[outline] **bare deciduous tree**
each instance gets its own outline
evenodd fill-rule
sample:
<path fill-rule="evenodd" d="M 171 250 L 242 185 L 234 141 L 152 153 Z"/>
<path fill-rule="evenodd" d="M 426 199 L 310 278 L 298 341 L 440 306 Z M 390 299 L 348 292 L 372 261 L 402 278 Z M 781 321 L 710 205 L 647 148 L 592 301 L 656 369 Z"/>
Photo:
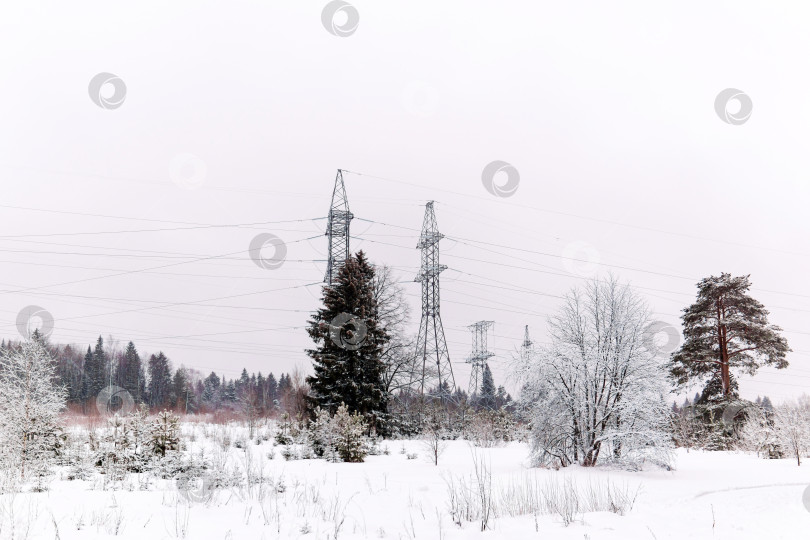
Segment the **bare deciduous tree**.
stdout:
<path fill-rule="evenodd" d="M 801 458 L 810 454 L 810 397 L 804 395 L 798 401 L 785 403 L 775 408 L 774 413 L 774 431 L 779 445 L 785 454 L 789 454 L 797 460 L 797 465 L 801 466 Z"/>
<path fill-rule="evenodd" d="M 667 388 L 663 360 L 645 344 L 644 334 L 649 322 L 649 311 L 642 299 L 632 290 L 612 276 L 606 280 L 593 280 L 582 290 L 574 290 L 566 296 L 563 307 L 549 322 L 551 343 L 523 361 L 520 372 L 526 383 L 523 399 L 532 400 L 525 404 L 532 422 L 534 462 L 542 466 L 567 466 L 573 462 L 592 467 L 605 452 L 613 459 L 632 466 L 647 458 L 666 465 L 670 460 L 671 437 L 668 432 L 670 412 L 664 397 Z"/>
<path fill-rule="evenodd" d="M 438 465 L 438 459 L 445 450 L 447 445 L 447 431 L 445 428 L 445 419 L 446 413 L 439 404 L 433 403 L 425 408 L 425 412 L 421 432 L 422 443 L 434 465 Z"/>
<path fill-rule="evenodd" d="M 394 275 L 391 267 L 383 264 L 375 267 L 373 286 L 378 312 L 378 323 L 387 333 L 390 337 L 389 342 L 385 344 L 381 357 L 385 366 L 384 382 L 386 391 L 390 394 L 399 390 L 406 389 L 411 383 L 414 370 L 414 356 L 415 340 L 406 334 L 406 327 L 410 319 L 410 307 L 405 297 L 404 289 Z"/>

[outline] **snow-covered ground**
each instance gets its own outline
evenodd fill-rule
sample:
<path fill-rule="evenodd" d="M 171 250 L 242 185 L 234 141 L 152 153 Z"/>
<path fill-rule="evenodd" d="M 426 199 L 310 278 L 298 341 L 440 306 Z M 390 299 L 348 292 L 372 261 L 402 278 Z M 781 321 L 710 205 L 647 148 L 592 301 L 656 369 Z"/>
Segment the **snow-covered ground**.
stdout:
<path fill-rule="evenodd" d="M 676 470 L 649 469 L 642 472 L 628 472 L 606 467 L 587 469 L 572 467 L 558 471 L 528 468 L 528 445 L 519 442 L 492 448 L 476 448 L 464 441 L 451 441 L 435 467 L 421 441 L 383 441 L 380 447 L 390 453 L 370 456 L 362 464 L 332 463 L 321 460 L 286 461 L 271 440 L 248 444 L 242 449 L 216 443 L 226 434 L 236 441 L 244 427 L 186 423 L 186 451 L 227 464 L 242 475 L 251 470 L 251 484 L 209 492 L 194 485 L 190 491 L 179 490 L 174 480 L 156 480 L 134 474 L 113 489 L 97 475 L 87 480 L 68 480 L 62 468 L 47 492 L 0 496 L 0 538 L 93 539 L 97 538 L 148 539 L 170 538 L 209 539 L 337 538 L 448 539 L 472 538 L 637 539 L 693 538 L 736 539 L 797 539 L 810 537 L 810 511 L 803 502 L 803 494 L 810 483 L 810 464 L 799 467 L 791 460 L 766 460 L 742 453 L 678 451 Z M 558 514 L 509 516 L 520 503 L 519 488 L 563 486 L 570 477 L 579 491 L 609 483 L 621 492 L 638 493 L 634 506 L 624 515 L 608 512 L 578 513 L 567 527 Z M 478 486 L 472 478 L 475 460 L 491 470 L 494 513 L 482 534 L 480 521 L 455 524 L 450 512 L 449 484 Z M 508 505 L 503 502 L 508 493 L 513 494 Z"/>

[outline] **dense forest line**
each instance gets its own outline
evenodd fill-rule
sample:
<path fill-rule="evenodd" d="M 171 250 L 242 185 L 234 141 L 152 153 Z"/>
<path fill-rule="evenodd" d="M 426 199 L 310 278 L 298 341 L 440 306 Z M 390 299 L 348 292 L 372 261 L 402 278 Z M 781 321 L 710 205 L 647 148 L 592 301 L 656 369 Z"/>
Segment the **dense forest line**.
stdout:
<path fill-rule="evenodd" d="M 92 415 L 96 409 L 96 399 L 105 388 L 116 387 L 125 390 L 136 407 L 145 403 L 152 411 L 167 409 L 182 413 L 199 413 L 223 410 L 242 410 L 247 402 L 258 414 L 268 415 L 276 411 L 285 411 L 290 407 L 293 390 L 293 378 L 302 379 L 298 374 L 281 373 L 278 378 L 272 373 L 249 373 L 244 368 L 239 378 L 229 379 L 212 371 L 206 376 L 198 370 L 181 365 L 175 368 L 169 358 L 162 352 L 142 356 L 132 340 L 122 349 L 112 337 L 106 342 L 100 335 L 94 346 L 83 347 L 46 343 L 47 348 L 56 365 L 56 383 L 66 389 L 68 407 L 75 411 Z M 7 349 L 18 346 L 18 342 L 2 340 L 0 347 Z"/>

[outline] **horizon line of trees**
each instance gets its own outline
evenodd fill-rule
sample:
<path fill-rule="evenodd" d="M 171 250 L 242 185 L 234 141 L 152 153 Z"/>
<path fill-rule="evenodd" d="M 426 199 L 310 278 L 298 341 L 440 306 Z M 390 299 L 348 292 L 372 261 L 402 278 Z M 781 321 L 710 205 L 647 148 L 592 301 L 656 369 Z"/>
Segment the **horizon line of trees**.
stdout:
<path fill-rule="evenodd" d="M 286 410 L 292 398 L 294 374 L 281 372 L 278 378 L 271 372 L 265 376 L 262 372 L 249 373 L 244 367 L 240 377 L 230 379 L 213 371 L 206 377 L 201 371 L 181 365 L 175 369 L 170 360 L 163 352 L 141 356 L 133 342 L 129 341 L 123 349 L 110 337 L 106 342 L 100 335 L 94 346 L 88 346 L 86 350 L 73 344 L 53 344 L 43 339 L 36 330 L 31 338 L 43 342 L 55 365 L 55 383 L 66 390 L 68 408 L 87 414 L 93 414 L 97 397 L 104 389 L 112 386 L 123 388 L 131 397 L 136 407 L 144 404 L 152 411 L 168 409 L 184 414 L 214 412 L 225 410 L 240 410 L 248 395 L 261 415 Z M 2 339 L 0 349 L 17 349 L 25 342 Z"/>

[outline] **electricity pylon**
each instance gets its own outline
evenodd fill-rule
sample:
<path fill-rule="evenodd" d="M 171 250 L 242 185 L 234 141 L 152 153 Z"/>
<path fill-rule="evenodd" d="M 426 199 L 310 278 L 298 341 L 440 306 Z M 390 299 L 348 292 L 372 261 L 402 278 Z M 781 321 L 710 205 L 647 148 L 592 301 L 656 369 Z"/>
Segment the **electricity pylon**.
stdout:
<path fill-rule="evenodd" d="M 417 248 L 421 250 L 421 265 L 419 273 L 414 281 L 422 283 L 422 313 L 416 351 L 415 377 L 419 379 L 419 386 L 421 394 L 436 388 L 440 395 L 453 393 L 455 383 L 440 314 L 440 295 L 439 274 L 448 267 L 439 263 L 439 241 L 445 236 L 439 233 L 433 206 L 434 201 L 426 203 L 426 209 L 421 233 Z"/>
<path fill-rule="evenodd" d="M 349 209 L 348 201 L 343 180 L 343 171 L 338 168 L 328 218 L 327 230 L 325 234 L 328 238 L 329 250 L 329 255 L 324 282 L 331 285 L 350 254 L 350 223 L 354 216 Z"/>
<path fill-rule="evenodd" d="M 528 361 L 531 355 L 533 344 L 529 336 L 529 328 L 527 324 L 525 327 L 524 339 L 521 345 L 520 352 L 520 357 L 524 364 Z"/>
<path fill-rule="evenodd" d="M 479 385 L 483 378 L 488 359 L 494 356 L 494 353 L 488 351 L 487 342 L 487 337 L 488 329 L 495 323 L 492 321 L 479 321 L 467 327 L 472 331 L 472 352 L 466 361 L 472 365 L 472 369 L 470 379 L 468 391 L 469 397 L 477 393 L 479 389 Z"/>

